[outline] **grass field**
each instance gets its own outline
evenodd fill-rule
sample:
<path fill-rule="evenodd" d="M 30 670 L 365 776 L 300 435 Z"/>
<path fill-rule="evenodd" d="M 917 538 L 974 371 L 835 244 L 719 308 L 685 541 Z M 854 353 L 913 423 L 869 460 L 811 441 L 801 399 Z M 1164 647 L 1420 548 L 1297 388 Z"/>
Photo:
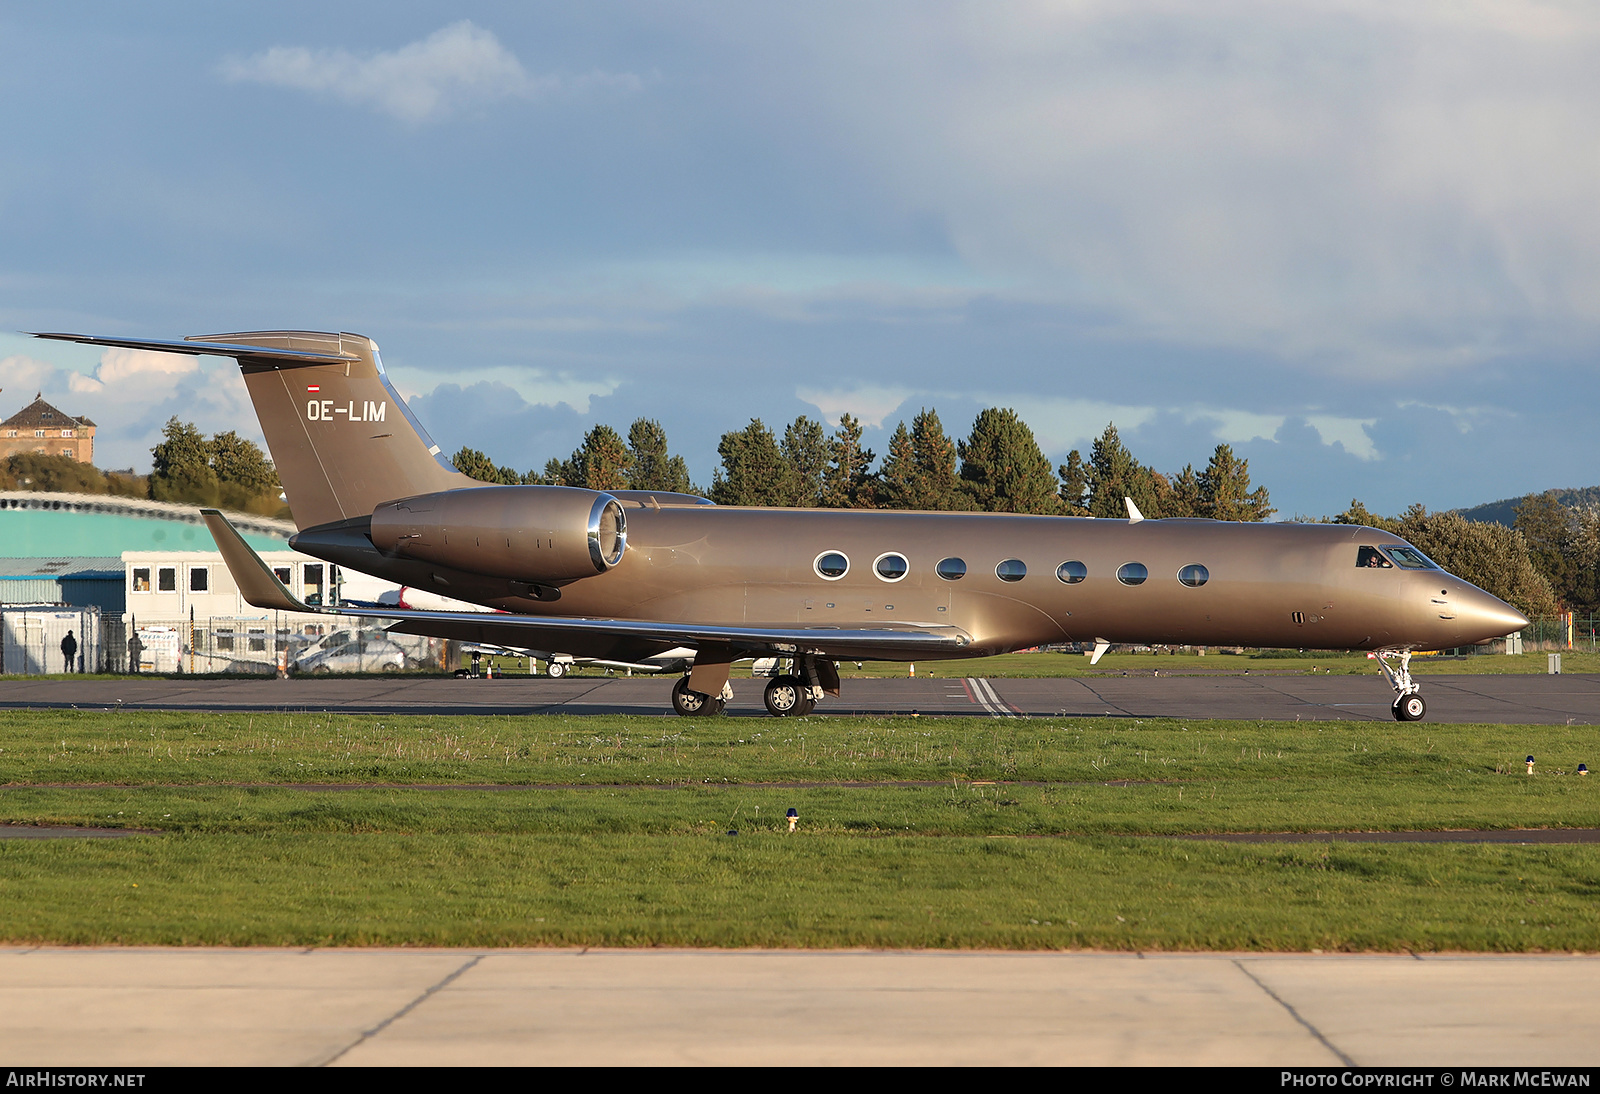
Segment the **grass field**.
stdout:
<path fill-rule="evenodd" d="M 44 711 L 0 714 L 0 822 L 139 828 L 159 832 L 115 840 L 0 840 L 0 938 L 10 942 L 247 944 L 933 946 L 1303 949 L 1600 950 L 1600 846 L 1270 844 L 1243 846 L 1170 838 L 1190 833 L 1600 826 L 1600 780 L 1575 775 L 1578 762 L 1600 763 L 1592 728 L 1085 719 L 822 718 L 776 721 L 626 717 L 400 717 Z"/>

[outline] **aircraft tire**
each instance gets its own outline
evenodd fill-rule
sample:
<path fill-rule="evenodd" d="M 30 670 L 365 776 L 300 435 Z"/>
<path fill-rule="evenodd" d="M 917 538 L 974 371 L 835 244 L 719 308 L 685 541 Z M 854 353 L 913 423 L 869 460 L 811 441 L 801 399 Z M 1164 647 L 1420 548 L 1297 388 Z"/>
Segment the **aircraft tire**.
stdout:
<path fill-rule="evenodd" d="M 560 678 L 566 675 L 567 671 L 567 666 L 560 662 L 552 661 L 547 663 L 547 674 L 553 678 Z"/>
<path fill-rule="evenodd" d="M 1404 695 L 1397 699 L 1393 709 L 1396 719 L 1402 721 L 1421 721 L 1426 715 L 1426 702 L 1419 694 L 1414 694 Z"/>
<path fill-rule="evenodd" d="M 796 716 L 805 716 L 811 714 L 817 705 L 817 700 L 809 694 L 803 695 L 804 701 L 803 709 L 798 712 Z"/>
<path fill-rule="evenodd" d="M 765 687 L 763 697 L 764 703 L 770 715 L 776 717 L 801 716 L 806 713 L 807 698 L 803 685 L 797 677 L 785 675 L 772 677 Z"/>
<path fill-rule="evenodd" d="M 689 717 L 713 715 L 721 712 L 725 703 L 720 697 L 714 698 L 688 689 L 688 676 L 683 676 L 672 687 L 672 701 L 675 712 L 681 716 Z"/>

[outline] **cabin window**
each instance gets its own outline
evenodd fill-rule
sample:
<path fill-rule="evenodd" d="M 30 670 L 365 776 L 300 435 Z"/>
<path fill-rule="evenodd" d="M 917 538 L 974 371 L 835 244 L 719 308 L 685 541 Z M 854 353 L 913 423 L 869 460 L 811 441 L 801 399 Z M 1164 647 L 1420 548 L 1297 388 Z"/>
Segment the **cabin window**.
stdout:
<path fill-rule="evenodd" d="M 160 567 L 157 572 L 157 587 L 159 592 L 175 592 L 177 586 L 176 567 Z"/>
<path fill-rule="evenodd" d="M 292 581 L 291 570 L 290 566 L 279 566 L 273 568 L 273 572 L 278 581 L 287 587 L 290 586 Z"/>
<path fill-rule="evenodd" d="M 302 571 L 304 588 L 304 603 L 310 606 L 321 606 L 323 589 L 323 566 L 319 564 L 305 564 Z"/>
<path fill-rule="evenodd" d="M 132 571 L 132 592 L 150 592 L 150 567 L 135 567 Z"/>
<path fill-rule="evenodd" d="M 252 652 L 266 652 L 266 633 L 264 628 L 253 628 L 248 628 L 248 649 Z"/>
<path fill-rule="evenodd" d="M 874 568 L 878 576 L 883 580 L 890 582 L 895 582 L 901 580 L 909 570 L 909 565 L 907 560 L 904 556 L 897 553 L 886 553 L 875 560 Z"/>
<path fill-rule="evenodd" d="M 230 628 L 218 628 L 215 632 L 215 648 L 219 651 L 232 652 L 235 647 L 234 630 Z"/>
<path fill-rule="evenodd" d="M 202 593 L 208 591 L 208 567 L 196 566 L 189 569 L 189 591 Z"/>
<path fill-rule="evenodd" d="M 936 566 L 936 572 L 942 579 L 953 581 L 961 579 L 967 572 L 967 564 L 960 558 L 951 557 L 940 560 Z"/>
<path fill-rule="evenodd" d="M 1026 565 L 1020 560 L 1012 558 L 1002 561 L 996 568 L 996 574 L 1002 581 L 1013 582 L 1020 581 L 1026 576 L 1027 570 Z"/>
<path fill-rule="evenodd" d="M 1145 582 L 1148 577 L 1148 569 L 1143 563 L 1130 562 L 1122 565 L 1117 572 L 1117 579 L 1126 586 L 1137 586 Z"/>
<path fill-rule="evenodd" d="M 1392 564 L 1373 546 L 1361 546 L 1358 551 L 1357 568 L 1392 568 Z"/>
<path fill-rule="evenodd" d="M 1177 576 L 1180 583 L 1188 587 L 1197 588 L 1204 585 L 1209 579 L 1209 570 L 1202 564 L 1191 564 L 1184 567 L 1179 571 Z"/>
<path fill-rule="evenodd" d="M 1062 563 L 1057 569 L 1056 575 L 1061 582 L 1068 584 L 1075 584 L 1085 580 L 1088 573 L 1086 565 L 1080 561 L 1070 561 Z"/>
<path fill-rule="evenodd" d="M 1389 546 L 1384 549 L 1388 555 L 1398 566 L 1408 569 L 1438 569 L 1439 567 L 1414 547 L 1406 546 Z"/>
<path fill-rule="evenodd" d="M 814 560 L 814 569 L 817 574 L 827 580 L 837 580 L 841 578 L 849 571 L 849 560 L 844 554 L 836 551 L 829 551 L 821 554 Z"/>

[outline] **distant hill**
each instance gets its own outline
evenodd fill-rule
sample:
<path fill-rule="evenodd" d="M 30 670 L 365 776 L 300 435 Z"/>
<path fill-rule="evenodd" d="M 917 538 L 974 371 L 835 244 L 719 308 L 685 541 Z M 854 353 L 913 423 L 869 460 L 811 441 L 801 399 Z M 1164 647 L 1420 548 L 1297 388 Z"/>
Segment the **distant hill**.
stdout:
<path fill-rule="evenodd" d="M 1515 522 L 1515 509 L 1534 494 L 1495 501 L 1456 511 L 1468 520 L 1497 523 L 1509 527 Z M 1580 508 L 1588 506 L 1600 506 L 1600 485 L 1582 488 L 1557 489 L 1553 491 L 1559 503 L 1568 508 Z"/>

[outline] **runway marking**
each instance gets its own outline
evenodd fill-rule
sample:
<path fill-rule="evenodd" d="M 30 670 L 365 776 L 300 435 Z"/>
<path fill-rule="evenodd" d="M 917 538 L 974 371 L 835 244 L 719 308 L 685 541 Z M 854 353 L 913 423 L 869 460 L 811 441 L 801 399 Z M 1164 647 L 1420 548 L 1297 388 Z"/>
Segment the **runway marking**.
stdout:
<path fill-rule="evenodd" d="M 988 680 L 980 678 L 967 678 L 962 682 L 968 687 L 968 694 L 993 717 L 1018 718 L 1020 711 L 1001 700 Z"/>

